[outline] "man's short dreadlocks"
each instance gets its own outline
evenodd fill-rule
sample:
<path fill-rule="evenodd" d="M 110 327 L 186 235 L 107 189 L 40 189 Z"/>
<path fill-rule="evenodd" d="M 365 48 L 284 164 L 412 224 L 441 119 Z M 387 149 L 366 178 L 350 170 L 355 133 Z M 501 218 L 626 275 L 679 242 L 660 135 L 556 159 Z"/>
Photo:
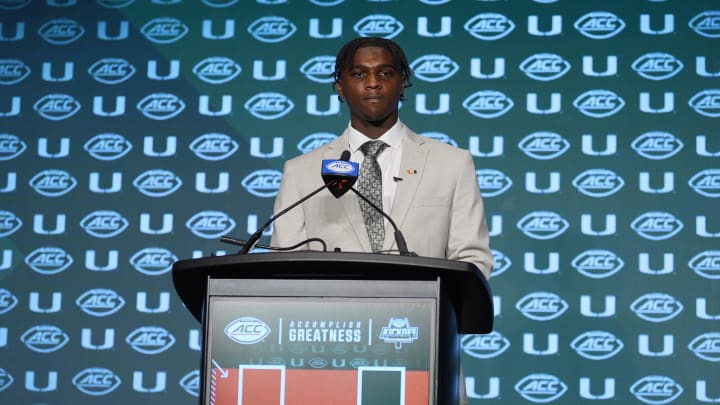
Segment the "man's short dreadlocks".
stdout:
<path fill-rule="evenodd" d="M 341 48 L 336 57 L 335 65 L 335 69 L 331 76 L 334 78 L 333 85 L 333 89 L 336 90 L 336 83 L 340 78 L 342 72 L 352 65 L 353 59 L 357 50 L 366 47 L 378 47 L 386 49 L 391 55 L 396 68 L 400 71 L 404 80 L 404 88 L 412 86 L 410 78 L 413 72 L 409 65 L 405 54 L 401 47 L 394 41 L 380 37 L 358 37 L 348 42 Z M 400 101 L 405 101 L 401 97 Z"/>

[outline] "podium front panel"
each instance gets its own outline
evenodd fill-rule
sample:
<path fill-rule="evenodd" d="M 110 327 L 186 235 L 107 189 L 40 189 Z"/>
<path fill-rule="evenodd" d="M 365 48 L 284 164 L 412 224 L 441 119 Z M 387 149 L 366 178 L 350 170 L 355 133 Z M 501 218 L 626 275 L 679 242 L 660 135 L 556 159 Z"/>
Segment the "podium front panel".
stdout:
<path fill-rule="evenodd" d="M 207 301 L 204 349 L 205 403 L 215 405 L 290 404 L 365 404 L 382 405 L 429 404 L 434 395 L 437 342 L 436 328 L 438 313 L 437 286 L 434 282 L 406 283 L 362 281 L 357 284 L 334 280 L 275 280 L 242 280 L 240 288 L 236 280 L 210 280 Z"/>

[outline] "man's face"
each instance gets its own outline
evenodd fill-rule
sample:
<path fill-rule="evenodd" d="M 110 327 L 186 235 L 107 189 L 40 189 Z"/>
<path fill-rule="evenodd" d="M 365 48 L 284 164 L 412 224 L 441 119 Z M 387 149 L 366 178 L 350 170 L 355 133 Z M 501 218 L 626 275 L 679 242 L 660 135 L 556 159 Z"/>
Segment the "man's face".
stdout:
<path fill-rule="evenodd" d="M 341 73 L 337 85 L 338 94 L 345 100 L 348 105 L 353 121 L 361 120 L 366 122 L 379 123 L 390 117 L 397 117 L 398 104 L 404 89 L 404 79 L 401 72 L 396 69 L 390 51 L 380 47 L 364 47 L 357 50 L 350 66 Z"/>

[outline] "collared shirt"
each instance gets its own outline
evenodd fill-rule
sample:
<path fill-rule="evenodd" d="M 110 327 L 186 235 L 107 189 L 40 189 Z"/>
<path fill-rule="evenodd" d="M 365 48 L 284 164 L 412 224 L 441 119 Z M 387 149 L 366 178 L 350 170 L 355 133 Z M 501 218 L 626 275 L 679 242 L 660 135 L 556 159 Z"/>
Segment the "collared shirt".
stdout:
<path fill-rule="evenodd" d="M 383 211 L 389 214 L 391 210 L 397 185 L 397 183 L 393 178 L 398 176 L 401 161 L 404 125 L 399 119 L 388 131 L 378 138 L 389 145 L 378 155 L 377 160 L 382 172 L 382 177 Z M 349 123 L 349 149 L 351 152 L 351 160 L 363 164 L 364 156 L 360 150 L 360 146 L 371 139 L 355 129 Z"/>

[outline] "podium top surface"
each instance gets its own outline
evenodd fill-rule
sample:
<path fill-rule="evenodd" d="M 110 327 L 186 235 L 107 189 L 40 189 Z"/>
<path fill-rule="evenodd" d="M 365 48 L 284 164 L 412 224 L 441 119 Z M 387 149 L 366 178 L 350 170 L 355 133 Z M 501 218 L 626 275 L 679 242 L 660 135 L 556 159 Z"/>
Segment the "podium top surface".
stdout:
<path fill-rule="evenodd" d="M 440 278 L 444 289 L 456 311 L 459 333 L 488 333 L 492 331 L 494 314 L 491 289 L 483 275 L 477 267 L 471 263 L 434 258 L 364 253 L 301 251 L 287 252 L 272 252 L 237 255 L 214 256 L 181 260 L 174 263 L 172 271 L 173 282 L 176 290 L 186 307 L 196 319 L 201 320 L 208 278 L 255 279 L 318 279 L 351 280 L 436 280 Z"/>

